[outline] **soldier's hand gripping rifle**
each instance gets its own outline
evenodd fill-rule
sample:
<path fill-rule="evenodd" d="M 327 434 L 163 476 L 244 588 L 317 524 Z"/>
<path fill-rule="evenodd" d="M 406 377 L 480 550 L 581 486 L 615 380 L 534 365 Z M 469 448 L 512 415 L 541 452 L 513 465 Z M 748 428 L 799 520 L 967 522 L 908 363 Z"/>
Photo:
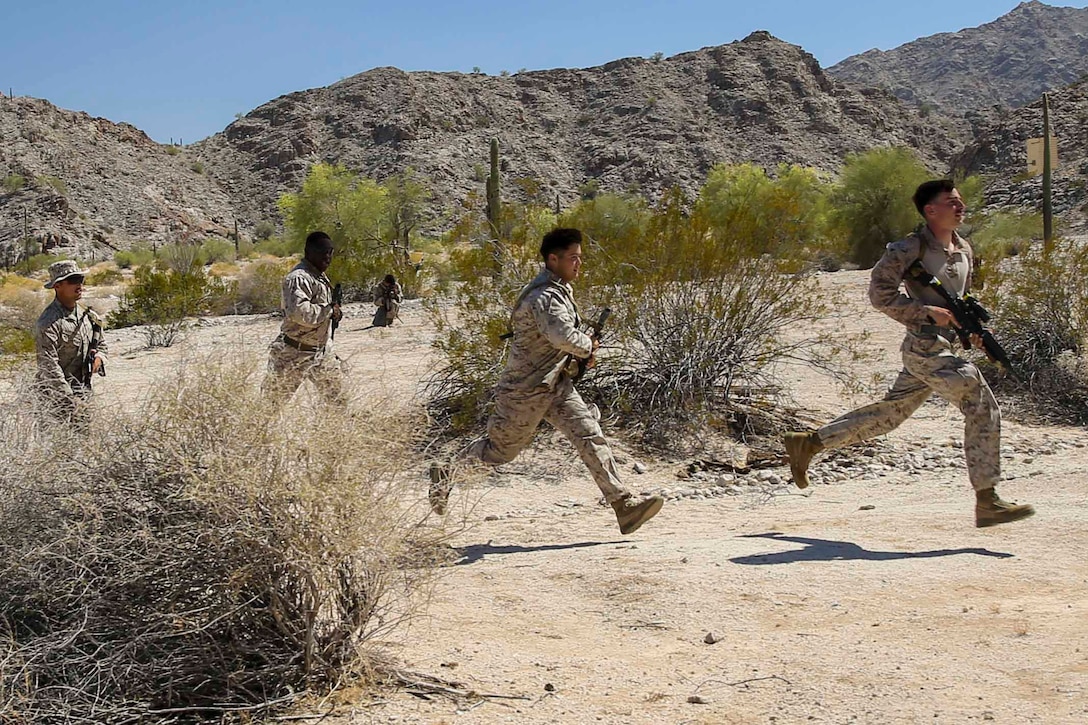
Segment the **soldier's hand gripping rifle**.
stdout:
<path fill-rule="evenodd" d="M 334 287 L 332 293 L 332 304 L 336 307 L 342 305 L 343 297 L 343 289 L 341 283 L 337 283 Z M 331 326 L 330 340 L 335 338 L 335 333 L 339 325 L 340 317 L 336 316 L 334 311 Z"/>
<path fill-rule="evenodd" d="M 590 336 L 592 340 L 599 341 L 602 336 L 602 330 L 611 313 L 611 309 L 606 307 L 602 310 L 598 319 L 589 325 L 591 331 Z M 589 361 L 594 357 L 592 352 L 589 358 L 581 359 L 576 359 L 576 363 L 577 367 L 575 373 L 572 377 L 572 381 L 578 381 L 585 373 L 588 367 Z"/>
<path fill-rule="evenodd" d="M 990 319 L 990 313 L 969 293 L 961 297 L 946 287 L 933 275 L 929 273 L 919 261 L 915 261 L 908 270 L 908 275 L 937 292 L 943 299 L 954 316 L 958 326 L 954 328 L 965 350 L 972 348 L 971 335 L 978 335 L 981 339 L 984 351 L 989 359 L 996 363 L 1004 372 L 1015 380 L 1018 377 L 1007 354 L 990 330 L 984 326 Z"/>

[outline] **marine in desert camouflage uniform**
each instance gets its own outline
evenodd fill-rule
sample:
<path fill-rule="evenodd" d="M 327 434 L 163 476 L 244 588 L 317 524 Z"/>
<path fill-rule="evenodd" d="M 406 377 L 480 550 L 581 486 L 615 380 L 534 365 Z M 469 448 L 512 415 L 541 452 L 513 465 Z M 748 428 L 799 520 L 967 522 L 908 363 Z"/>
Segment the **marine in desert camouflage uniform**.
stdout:
<path fill-rule="evenodd" d="M 104 374 L 107 346 L 104 339 L 102 321 L 91 308 L 79 305 L 86 273 L 72 260 L 53 262 L 49 267 L 50 279 L 44 286 L 55 291 L 55 299 L 41 314 L 35 325 L 36 370 L 36 386 L 48 411 L 56 417 L 84 429 L 88 423 L 86 404 L 91 394 L 91 381 L 94 374 Z"/>
<path fill-rule="evenodd" d="M 1002 501 L 994 489 L 1001 477 L 1000 446 L 1001 417 L 997 401 L 978 367 L 952 353 L 957 322 L 939 294 L 906 274 L 917 260 L 948 289 L 961 296 L 969 290 L 973 261 L 971 246 L 955 232 L 964 220 L 965 205 L 951 180 L 935 180 L 921 184 L 912 199 L 926 223 L 905 239 L 890 244 L 872 271 L 869 292 L 872 305 L 908 328 L 901 347 L 903 368 L 883 400 L 849 412 L 813 432 L 786 433 L 784 441 L 795 483 L 801 489 L 808 485 L 807 469 L 817 452 L 857 443 L 890 432 L 912 415 L 934 392 L 959 407 L 965 418 L 964 447 L 970 482 L 976 493 L 976 525 L 981 527 L 1014 521 L 1033 515 L 1034 508 Z M 973 346 L 981 348 L 981 340 L 972 339 Z"/>
<path fill-rule="evenodd" d="M 492 465 L 510 462 L 530 443 L 542 419 L 548 421 L 572 442 L 605 498 L 615 511 L 622 533 L 632 533 L 659 511 L 664 499 L 656 496 L 638 500 L 623 486 L 613 455 L 600 427 L 598 409 L 585 403 L 575 388 L 569 371 L 572 361 L 579 358 L 592 366 L 598 341 L 582 331 L 571 283 L 578 275 L 582 264 L 581 233 L 575 229 L 556 229 L 545 235 L 541 246 L 544 268 L 519 294 L 511 318 L 513 341 L 506 366 L 498 382 L 495 408 L 488 422 L 488 435 L 468 450 L 468 456 Z M 432 466 L 430 500 L 435 512 L 444 513 L 450 489 L 448 467 Z"/>
<path fill-rule="evenodd" d="M 281 301 L 284 318 L 279 336 L 270 345 L 268 371 L 262 385 L 262 392 L 266 400 L 277 410 L 292 396 L 305 379 L 311 379 L 325 403 L 345 405 L 341 362 L 329 348 L 331 323 L 342 318 L 340 306 L 332 302 L 332 286 L 326 272 L 333 258 L 334 246 L 330 236 L 318 230 L 307 237 L 304 257 L 285 277 L 282 284 Z"/>

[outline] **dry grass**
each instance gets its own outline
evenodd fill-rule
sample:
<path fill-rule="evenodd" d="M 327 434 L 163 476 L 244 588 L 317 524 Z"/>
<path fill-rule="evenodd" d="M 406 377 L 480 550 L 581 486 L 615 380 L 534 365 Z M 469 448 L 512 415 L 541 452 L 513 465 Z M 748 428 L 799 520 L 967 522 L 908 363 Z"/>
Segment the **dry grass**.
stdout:
<path fill-rule="evenodd" d="M 288 703 L 307 691 L 324 691 L 369 670 L 366 644 L 404 621 L 421 602 L 439 556 L 441 533 L 422 527 L 420 502 L 408 499 L 398 475 L 409 430 L 416 422 L 394 414 L 313 415 L 290 407 L 287 418 L 272 418 L 261 408 L 253 366 L 209 361 L 162 382 L 136 414 L 94 410 L 92 430 L 85 436 L 39 421 L 27 396 L 14 393 L 0 404 L 0 438 L 6 464 L 0 472 L 0 718 L 12 722 L 136 722 L 152 716 L 169 721 L 255 712 Z"/>

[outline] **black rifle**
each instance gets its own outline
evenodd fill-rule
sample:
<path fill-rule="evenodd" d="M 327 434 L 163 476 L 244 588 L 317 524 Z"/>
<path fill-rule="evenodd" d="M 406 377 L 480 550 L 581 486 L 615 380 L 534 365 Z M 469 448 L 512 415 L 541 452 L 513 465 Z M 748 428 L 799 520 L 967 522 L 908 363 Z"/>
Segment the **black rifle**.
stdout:
<path fill-rule="evenodd" d="M 332 302 L 334 306 L 341 305 L 343 300 L 343 289 L 341 283 L 337 283 L 334 287 L 332 293 Z M 330 339 L 335 339 L 335 333 L 339 325 L 339 319 L 333 318 L 331 325 Z"/>
<path fill-rule="evenodd" d="M 592 340 L 600 340 L 602 336 L 602 330 L 611 313 L 611 309 L 606 307 L 601 312 L 599 317 L 596 322 L 589 325 L 591 331 L 590 336 Z M 586 372 L 588 363 L 590 358 L 584 359 L 576 359 L 577 368 L 575 373 L 572 377 L 572 381 L 578 381 Z"/>
<path fill-rule="evenodd" d="M 961 297 L 947 288 L 933 275 L 927 271 L 919 260 L 914 262 L 908 270 L 908 275 L 937 292 L 945 302 L 952 313 L 958 326 L 954 328 L 965 350 L 972 348 L 971 335 L 976 334 L 981 338 L 985 354 L 1008 375 L 1014 379 L 1018 377 L 1007 354 L 990 330 L 985 327 L 991 316 L 987 310 L 969 293 Z"/>

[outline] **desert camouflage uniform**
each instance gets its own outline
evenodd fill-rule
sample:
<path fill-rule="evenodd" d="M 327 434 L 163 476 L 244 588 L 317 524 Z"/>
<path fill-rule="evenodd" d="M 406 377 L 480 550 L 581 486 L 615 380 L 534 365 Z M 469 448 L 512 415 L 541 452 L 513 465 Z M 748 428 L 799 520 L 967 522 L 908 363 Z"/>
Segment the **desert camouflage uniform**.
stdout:
<path fill-rule="evenodd" d="M 372 321 L 372 326 L 391 326 L 394 320 L 399 318 L 400 305 L 403 298 L 402 286 L 397 282 L 390 286 L 383 281 L 376 285 L 372 291 L 374 302 L 378 307 Z"/>
<path fill-rule="evenodd" d="M 42 313 L 35 326 L 35 338 L 37 362 L 36 384 L 45 401 L 59 417 L 85 423 L 83 402 L 89 399 L 91 392 L 90 377 L 86 369 L 86 361 L 92 348 L 104 359 L 107 349 L 100 318 L 94 311 L 77 303 L 73 310 L 66 309 L 58 300 L 54 300 Z"/>
<path fill-rule="evenodd" d="M 626 498 L 630 495 L 621 482 L 616 464 L 599 424 L 599 411 L 595 406 L 587 405 L 575 389 L 568 370 L 573 358 L 588 358 L 592 352 L 592 339 L 579 329 L 580 322 L 571 287 L 545 268 L 520 294 L 511 317 L 513 341 L 507 365 L 498 383 L 495 408 L 488 422 L 488 436 L 473 446 L 471 453 L 487 464 L 499 464 L 511 461 L 530 443 L 541 420 L 546 420 L 570 439 L 609 504 Z"/>
<path fill-rule="evenodd" d="M 1000 413 L 997 401 L 977 367 L 951 353 L 957 336 L 952 328 L 934 328 L 922 305 L 947 306 L 935 291 L 913 279 L 903 279 L 908 269 L 921 255 L 923 266 L 951 291 L 961 295 L 969 289 L 973 258 L 972 250 L 966 241 L 954 233 L 954 250 L 947 252 L 924 225 L 919 231 L 890 245 L 871 273 L 870 299 L 874 307 L 905 325 L 908 331 L 901 347 L 904 368 L 882 400 L 848 413 L 820 428 L 817 436 L 825 448 L 841 447 L 890 432 L 916 411 L 934 392 L 959 407 L 965 418 L 964 446 L 970 481 L 975 490 L 991 489 L 1000 479 Z M 906 295 L 900 291 L 901 284 L 906 286 Z"/>
<path fill-rule="evenodd" d="M 283 279 L 281 301 L 284 317 L 279 335 L 270 346 L 268 372 L 262 386 L 263 395 L 277 408 L 291 397 L 305 379 L 310 379 L 326 402 L 341 405 L 345 403 L 341 362 L 329 348 L 329 336 L 333 309 L 332 298 L 332 286 L 327 276 L 304 258 Z"/>

